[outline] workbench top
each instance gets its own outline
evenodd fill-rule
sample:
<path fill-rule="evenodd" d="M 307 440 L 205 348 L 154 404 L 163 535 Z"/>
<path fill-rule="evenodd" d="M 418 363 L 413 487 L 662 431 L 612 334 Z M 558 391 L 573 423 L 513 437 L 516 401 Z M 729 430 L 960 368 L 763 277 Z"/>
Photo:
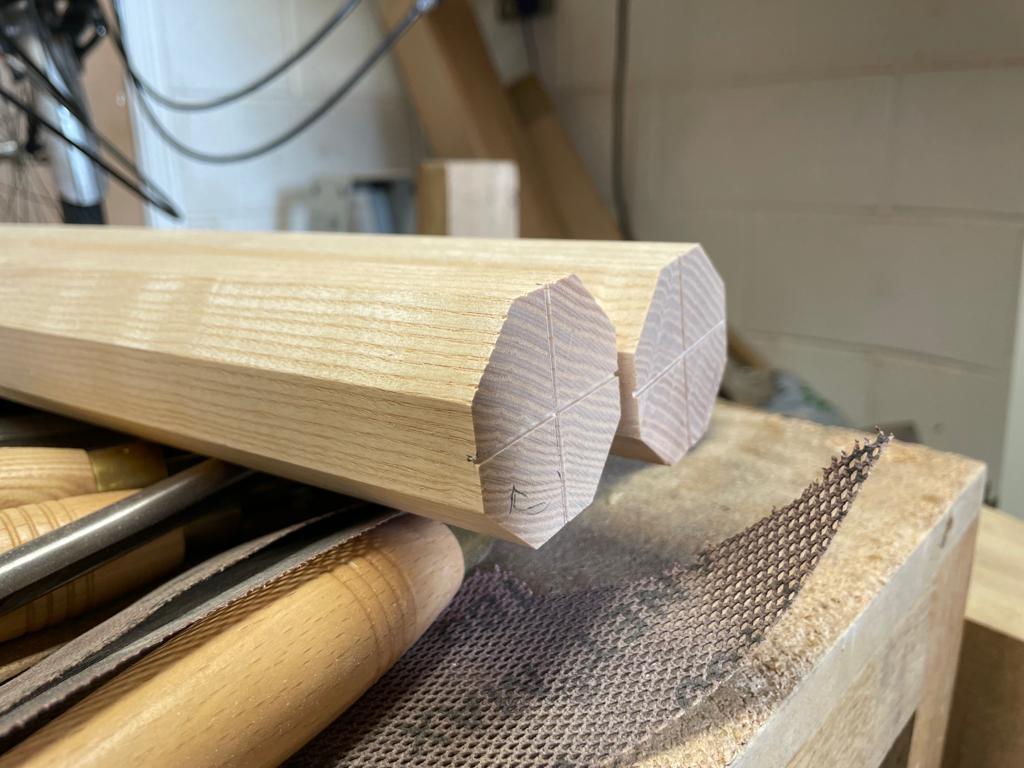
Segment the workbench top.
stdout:
<path fill-rule="evenodd" d="M 687 713 L 641 761 L 644 766 L 879 765 L 912 716 L 908 760 L 891 755 L 894 764 L 939 765 L 948 715 L 978 515 L 985 481 L 985 467 L 975 461 L 896 441 L 874 469 L 836 539 L 793 604 L 744 666 L 702 705 Z M 684 516 L 692 527 L 690 540 L 700 535 L 716 541 L 800 493 L 809 472 L 849 445 L 853 432 L 723 406 L 718 409 L 710 436 L 675 472 L 681 499 L 691 509 L 706 512 Z M 640 496 L 623 488 L 622 500 Z M 628 482 L 642 483 L 642 471 Z"/>
<path fill-rule="evenodd" d="M 894 441 L 874 469 L 837 536 L 792 605 L 743 667 L 705 701 L 690 710 L 630 759 L 643 767 L 674 766 L 879 765 L 902 731 L 912 752 L 908 763 L 893 752 L 894 765 L 938 765 L 959 643 L 968 573 L 985 478 L 985 466 L 971 459 Z M 668 468 L 611 457 L 595 504 L 537 553 L 498 544 L 484 563 L 498 563 L 541 592 L 567 591 L 653 572 L 665 563 L 690 561 L 703 546 L 723 540 L 797 497 L 833 456 L 868 436 L 719 402 L 708 435 L 681 463 Z"/>

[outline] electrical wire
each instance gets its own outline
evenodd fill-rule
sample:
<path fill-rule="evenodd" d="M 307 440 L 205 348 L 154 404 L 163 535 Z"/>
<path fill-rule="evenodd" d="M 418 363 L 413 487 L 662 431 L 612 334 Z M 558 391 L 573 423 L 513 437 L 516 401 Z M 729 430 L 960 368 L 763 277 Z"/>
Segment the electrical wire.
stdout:
<path fill-rule="evenodd" d="M 132 65 L 120 34 L 115 35 L 114 40 L 128 76 L 138 90 L 145 94 L 155 102 L 169 109 L 180 111 L 203 111 L 218 108 L 234 102 L 255 92 L 287 71 L 319 45 L 359 4 L 362 0 L 347 0 L 321 27 L 296 50 L 265 74 L 246 85 L 224 95 L 204 101 L 183 101 L 164 95 L 138 73 Z M 122 29 L 119 2 L 115 0 L 113 7 L 119 30 Z"/>
<path fill-rule="evenodd" d="M 90 148 L 68 137 L 56 126 L 15 95 L 0 83 L 0 97 L 6 101 L 42 126 L 79 151 L 107 173 L 140 197 L 174 218 L 180 218 L 180 214 L 168 200 L 152 196 L 140 186 L 103 160 L 99 155 Z"/>
<path fill-rule="evenodd" d="M 612 190 L 620 229 L 624 239 L 633 240 L 633 232 L 623 171 L 625 104 L 628 69 L 629 8 L 630 0 L 617 0 L 614 70 L 613 76 L 611 162 Z"/>
<path fill-rule="evenodd" d="M 161 123 L 146 100 L 145 95 L 136 89 L 138 103 L 143 114 L 154 129 L 170 146 L 183 155 L 193 160 L 214 164 L 226 164 L 250 160 L 275 150 L 295 138 L 329 111 L 359 83 L 363 77 L 398 41 L 419 18 L 433 8 L 440 0 L 417 0 L 396 27 L 388 33 L 380 43 L 346 80 L 318 106 L 300 121 L 273 139 L 250 149 L 231 153 L 217 154 L 196 149 L 181 142 Z M 120 37 L 119 32 L 113 31 L 116 40 Z"/>
<path fill-rule="evenodd" d="M 40 88 L 67 110 L 79 121 L 95 141 L 99 144 L 133 176 L 138 180 L 139 190 L 130 188 L 145 200 L 155 205 L 175 218 L 180 218 L 166 194 L 147 179 L 138 167 L 108 139 L 97 131 L 77 101 L 72 101 L 71 96 L 56 86 L 50 78 L 36 64 L 19 45 L 16 40 L 7 35 L 0 27 L 0 49 L 6 49 L 20 65 L 35 87 Z M 112 173 L 112 169 L 106 161 L 100 161 L 99 165 L 105 172 Z M 70 143 L 67 137 L 60 132 L 61 137 Z"/>

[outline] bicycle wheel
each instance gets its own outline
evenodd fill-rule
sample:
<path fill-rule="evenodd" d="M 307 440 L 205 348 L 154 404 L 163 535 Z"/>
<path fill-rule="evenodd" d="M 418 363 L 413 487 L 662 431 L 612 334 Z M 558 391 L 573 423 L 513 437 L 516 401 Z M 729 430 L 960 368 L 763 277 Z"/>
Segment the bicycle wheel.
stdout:
<path fill-rule="evenodd" d="M 45 160 L 43 147 L 38 140 L 37 131 L 23 113 L 8 102 L 0 100 L 0 223 L 59 223 L 64 220 L 61 202 L 55 188 L 55 183 Z M 0 65 L 0 80 L 7 89 L 14 92 L 26 102 L 31 102 L 31 89 L 28 83 L 6 66 Z"/>

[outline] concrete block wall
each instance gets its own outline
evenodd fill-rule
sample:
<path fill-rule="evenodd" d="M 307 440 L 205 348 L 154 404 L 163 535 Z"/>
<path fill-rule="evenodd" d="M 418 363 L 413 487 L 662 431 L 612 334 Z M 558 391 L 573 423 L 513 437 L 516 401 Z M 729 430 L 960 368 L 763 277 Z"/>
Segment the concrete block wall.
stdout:
<path fill-rule="evenodd" d="M 661 240 L 701 240 L 727 280 L 731 322 L 773 361 L 800 374 L 830 398 L 857 424 L 913 419 L 925 443 L 988 461 L 992 490 L 1016 514 L 1024 514 L 1024 490 L 1011 464 L 1024 459 L 1024 408 L 1016 408 L 1021 449 L 1005 428 L 1014 397 L 1024 397 L 1024 377 L 1015 377 L 1014 343 L 1020 314 L 1024 195 L 1024 3 L 1007 0 L 871 0 L 823 3 L 816 0 L 632 0 L 626 160 L 628 191 L 638 238 Z M 536 23 L 542 74 L 579 149 L 609 199 L 609 119 L 615 0 L 558 0 L 555 16 Z"/>

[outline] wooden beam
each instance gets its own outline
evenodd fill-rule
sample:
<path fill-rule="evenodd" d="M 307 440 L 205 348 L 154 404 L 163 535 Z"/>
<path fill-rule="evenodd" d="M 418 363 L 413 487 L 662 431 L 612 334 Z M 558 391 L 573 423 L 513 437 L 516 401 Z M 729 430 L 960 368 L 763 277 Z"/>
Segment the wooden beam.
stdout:
<path fill-rule="evenodd" d="M 611 448 L 614 454 L 664 464 L 675 464 L 707 430 L 725 365 L 725 288 L 717 271 L 699 245 L 684 243 L 646 243 L 563 241 L 489 241 L 484 248 L 475 240 L 421 238 L 424 246 L 381 257 L 391 262 L 509 270 L 531 269 L 546 277 L 566 271 L 577 274 L 611 320 L 615 332 L 623 414 Z M 351 253 L 374 252 L 373 239 L 352 237 L 347 247 Z"/>
<path fill-rule="evenodd" d="M 519 236 L 519 175 L 517 165 L 512 161 L 492 160 L 428 160 L 420 165 L 417 183 L 417 217 L 419 233 L 430 235 L 455 235 L 461 237 L 515 238 Z"/>
<path fill-rule="evenodd" d="M 562 124 L 552 102 L 539 79 L 531 73 L 508 87 L 508 94 L 538 158 L 564 230 L 565 236 L 578 239 L 621 240 L 622 236 L 615 217 L 600 196 L 594 183 L 572 141 Z"/>
<path fill-rule="evenodd" d="M 480 273 L 522 275 L 525 270 L 534 281 L 551 282 L 571 273 L 579 278 L 615 327 L 622 416 L 612 448 L 616 454 L 658 463 L 673 464 L 706 433 L 725 363 L 725 299 L 723 282 L 699 244 L 683 243 L 509 240 L 444 237 L 389 238 L 406 243 L 402 248 L 381 248 L 382 236 L 291 233 L 275 238 L 248 234 L 245 244 L 246 254 L 276 260 L 294 255 L 308 261 L 369 260 L 376 264 L 452 270 L 463 279 Z M 227 248 L 239 242 L 240 234 L 202 233 L 208 243 L 224 243 Z"/>
<path fill-rule="evenodd" d="M 616 454 L 669 465 L 679 460 L 705 433 L 724 369 L 726 353 L 724 285 L 700 245 L 578 241 L 489 243 L 485 249 L 471 240 L 449 238 L 441 248 L 431 238 L 429 247 L 407 250 L 400 256 L 412 263 L 428 263 L 467 268 L 529 268 L 546 273 L 562 271 L 578 275 L 615 325 L 621 392 L 621 419 L 612 451 Z M 462 219 L 479 222 L 491 219 L 490 205 L 460 185 L 461 176 L 432 171 L 447 181 L 420 186 L 420 207 L 443 210 L 457 203 L 468 209 Z M 369 247 L 370 242 L 354 242 L 353 248 Z M 446 233 L 459 236 L 465 231 L 452 228 Z M 444 167 L 443 161 L 435 161 L 432 168 Z"/>
<path fill-rule="evenodd" d="M 423 249 L 445 250 L 448 240 L 401 237 L 293 237 L 280 233 L 163 232 L 112 228 L 0 228 L 0 393 L 171 444 L 538 547 L 591 502 L 619 418 L 615 336 L 611 323 L 576 277 L 550 270 L 543 276 L 499 267 L 473 269 L 429 263 Z M 424 262 L 410 267 L 414 251 Z"/>
<path fill-rule="evenodd" d="M 521 226 L 523 237 L 562 237 L 566 230 L 559 218 L 552 191 L 548 188 L 541 163 L 515 112 L 491 59 L 469 3 L 465 0 L 445 0 L 415 24 L 394 48 L 401 75 L 433 154 L 445 158 L 513 159 L 518 165 L 521 178 Z M 376 0 L 383 28 L 391 29 L 403 18 L 413 0 Z"/>

